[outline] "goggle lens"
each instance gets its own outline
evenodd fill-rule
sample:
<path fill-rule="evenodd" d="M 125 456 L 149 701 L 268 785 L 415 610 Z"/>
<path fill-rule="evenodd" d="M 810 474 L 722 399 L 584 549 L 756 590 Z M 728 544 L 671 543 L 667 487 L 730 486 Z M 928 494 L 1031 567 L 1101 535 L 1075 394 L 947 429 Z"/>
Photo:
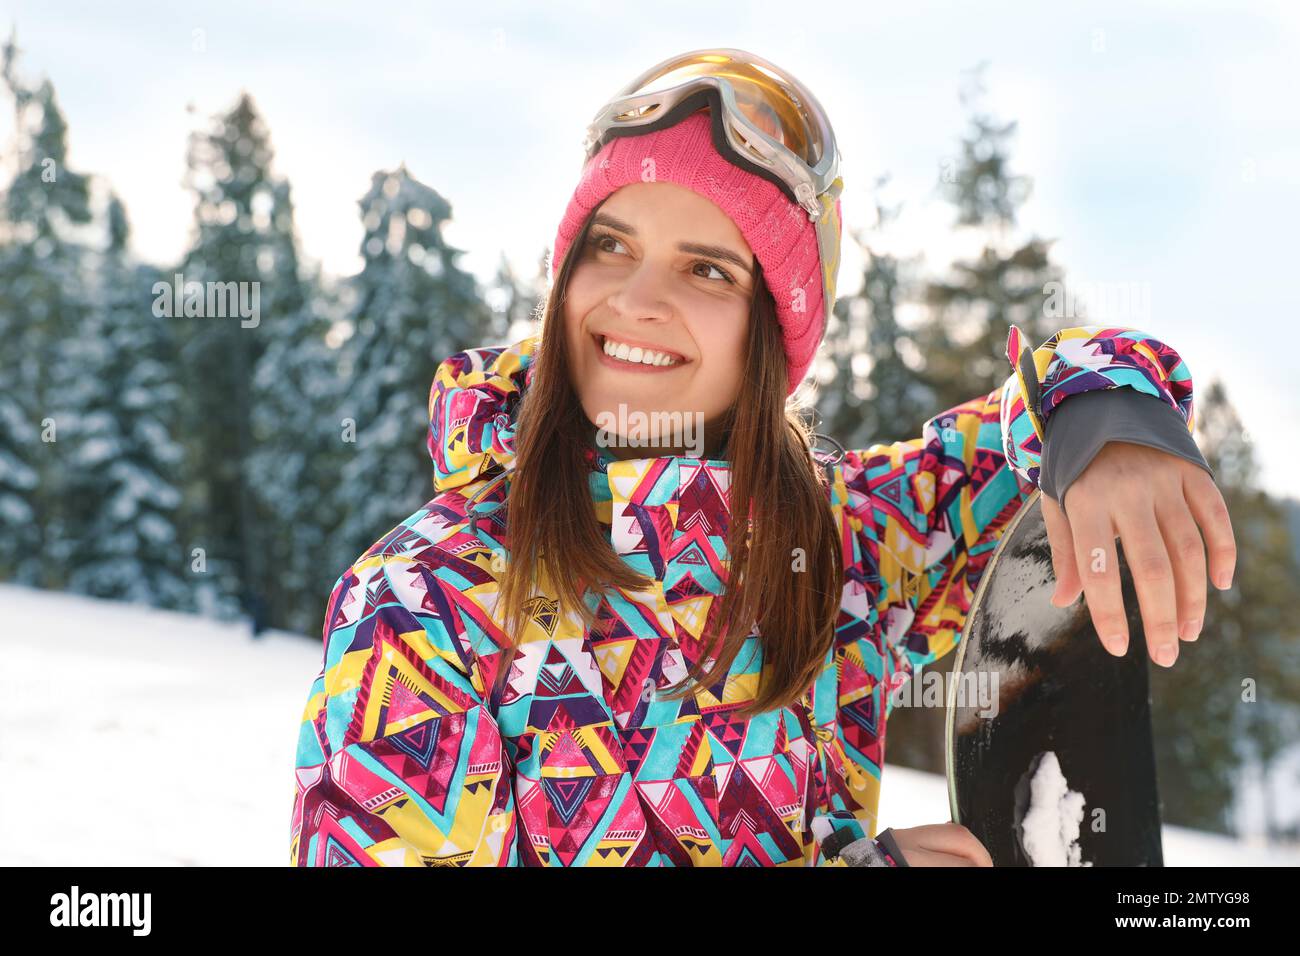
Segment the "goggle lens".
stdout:
<path fill-rule="evenodd" d="M 722 57 L 708 57 L 673 66 L 623 95 L 640 95 L 664 91 L 702 76 L 712 76 L 725 79 L 730 83 L 738 109 L 755 127 L 792 152 L 811 167 L 821 160 L 823 146 L 816 121 L 809 115 L 797 90 L 782 78 L 757 65 Z M 619 116 L 621 120 L 640 119 L 656 108 L 652 106 L 637 108 Z"/>

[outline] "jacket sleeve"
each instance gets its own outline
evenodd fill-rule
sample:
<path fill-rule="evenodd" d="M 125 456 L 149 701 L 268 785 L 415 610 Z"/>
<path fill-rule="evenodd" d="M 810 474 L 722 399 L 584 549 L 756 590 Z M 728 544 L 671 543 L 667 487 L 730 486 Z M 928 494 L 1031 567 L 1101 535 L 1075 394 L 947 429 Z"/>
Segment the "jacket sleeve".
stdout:
<path fill-rule="evenodd" d="M 1190 435 L 1194 427 L 1191 374 L 1173 349 L 1139 330 L 1092 326 L 1064 328 L 1031 352 L 1019 328 L 1010 327 L 1006 352 L 1012 372 L 999 387 L 929 418 L 919 438 L 847 451 L 832 496 L 847 518 L 845 593 L 835 646 L 835 739 L 825 746 L 834 793 L 829 810 L 812 822 L 826 858 L 840 865 L 891 865 L 891 846 L 868 828 L 876 812 L 887 721 L 898 689 L 922 667 L 950 652 L 959 640 L 981 574 L 1002 533 L 1046 471 L 1061 496 L 1107 440 L 1128 440 L 1163 448 L 1208 468 Z"/>
<path fill-rule="evenodd" d="M 844 466 L 846 509 L 854 539 L 854 568 L 849 572 L 876 593 L 870 615 L 879 622 L 884 648 L 858 648 L 858 654 L 884 655 L 883 680 L 896 688 L 923 666 L 942 657 L 956 646 L 981 573 L 1006 526 L 1038 484 L 1044 465 L 1044 440 L 1050 435 L 1047 469 L 1060 496 L 1107 440 L 1133 440 L 1169 450 L 1209 469 L 1191 437 L 1195 424 L 1190 371 L 1174 349 L 1140 330 L 1095 326 L 1065 328 L 1031 351 L 1018 327 L 1009 329 L 1006 354 L 1012 370 L 1001 386 L 926 420 L 919 438 L 846 452 Z M 1047 430 L 1060 410 L 1069 408 L 1067 431 Z M 886 719 L 894 701 L 886 694 Z"/>
<path fill-rule="evenodd" d="M 368 555 L 352 566 L 334 585 L 325 622 L 323 665 L 312 686 L 300 726 L 291 827 L 292 866 L 502 866 L 515 864 L 515 813 L 511 771 L 495 718 L 484 702 L 483 672 L 462 628 L 449 590 L 430 568 L 407 557 Z"/>

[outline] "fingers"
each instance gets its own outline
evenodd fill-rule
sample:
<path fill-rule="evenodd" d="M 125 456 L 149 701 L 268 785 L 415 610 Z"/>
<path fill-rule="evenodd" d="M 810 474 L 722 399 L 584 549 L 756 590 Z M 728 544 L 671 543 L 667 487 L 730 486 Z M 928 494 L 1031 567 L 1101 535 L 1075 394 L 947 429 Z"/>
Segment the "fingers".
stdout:
<path fill-rule="evenodd" d="M 1167 551 L 1173 563 L 1173 574 L 1176 592 L 1176 617 L 1179 639 L 1189 641 L 1195 640 L 1200 632 L 1206 608 L 1206 557 L 1199 531 L 1185 500 L 1181 496 L 1170 498 L 1160 496 L 1156 502 L 1156 515 Z"/>
<path fill-rule="evenodd" d="M 971 853 L 971 858 L 976 866 L 992 867 L 994 865 L 990 854 L 985 846 L 972 834 L 967 831 L 969 838 L 969 849 Z"/>
<path fill-rule="evenodd" d="M 941 852 L 918 849 L 906 852 L 907 860 L 910 866 L 917 867 L 972 867 L 978 865 L 973 861 L 965 856 Z"/>
<path fill-rule="evenodd" d="M 1211 476 L 1201 468 L 1189 467 L 1178 473 L 1162 472 L 1134 483 L 1131 475 L 1125 480 L 1110 482 L 1106 495 L 1092 489 L 1081 495 L 1067 524 L 1063 510 L 1057 515 L 1045 502 L 1044 514 L 1054 546 L 1064 533 L 1054 522 L 1059 517 L 1073 539 L 1076 564 L 1093 623 L 1101 639 L 1111 653 L 1121 656 L 1127 652 L 1128 630 L 1115 544 L 1116 535 L 1121 539 L 1136 593 L 1149 654 L 1161 666 L 1171 667 L 1178 657 L 1180 640 L 1195 640 L 1203 625 L 1206 606 L 1207 551 L 1210 576 L 1220 588 L 1230 587 L 1238 553 L 1226 505 Z"/>
<path fill-rule="evenodd" d="M 962 834 L 970 831 L 962 825 L 949 822 L 906 828 L 904 832 L 908 833 L 915 844 L 926 849 L 948 852 L 959 852 L 964 841 Z"/>
<path fill-rule="evenodd" d="M 1128 647 L 1128 627 L 1123 605 L 1115 541 L 1116 534 L 1109 511 L 1097 506 L 1077 506 L 1071 525 L 1074 537 L 1076 563 L 1090 615 L 1099 638 L 1108 651 L 1115 656 L 1124 656 Z"/>
<path fill-rule="evenodd" d="M 1056 580 L 1056 586 L 1051 601 L 1054 606 L 1065 607 L 1073 603 L 1082 591 L 1075 559 L 1073 538 L 1068 519 L 1060 505 L 1044 493 L 1041 497 L 1041 508 L 1049 541 Z"/>
<path fill-rule="evenodd" d="M 906 829 L 907 845 L 899 843 L 909 862 L 914 865 L 965 866 L 992 866 L 992 860 L 986 849 L 964 825 L 949 822 L 944 824 L 926 825 Z M 934 862 L 914 864 L 914 854 L 924 854 L 923 858 Z"/>
<path fill-rule="evenodd" d="M 1138 504 L 1130 502 L 1118 510 L 1117 524 L 1139 603 L 1149 655 L 1159 665 L 1169 667 L 1174 664 L 1179 651 L 1175 580 L 1169 552 L 1155 514 L 1153 501 L 1149 499 Z M 1118 578 L 1116 574 L 1116 588 L 1118 592 Z"/>
<path fill-rule="evenodd" d="M 1185 474 L 1183 482 L 1184 495 L 1193 516 L 1204 534 L 1209 557 L 1210 577 L 1218 588 L 1225 590 L 1231 587 L 1237 556 L 1237 549 L 1228 509 L 1219 489 L 1210 475 L 1200 468 L 1195 468 Z"/>

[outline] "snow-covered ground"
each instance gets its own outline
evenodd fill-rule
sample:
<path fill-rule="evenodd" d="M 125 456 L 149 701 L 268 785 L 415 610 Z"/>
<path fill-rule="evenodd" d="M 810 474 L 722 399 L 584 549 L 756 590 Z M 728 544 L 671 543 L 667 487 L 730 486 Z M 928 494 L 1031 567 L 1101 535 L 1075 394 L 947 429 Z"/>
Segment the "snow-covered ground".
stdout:
<path fill-rule="evenodd" d="M 287 865 L 294 750 L 301 712 L 320 663 L 320 640 L 274 632 L 254 641 L 246 629 L 193 616 L 0 584 L 0 865 Z M 941 776 L 887 765 L 882 789 L 881 824 L 900 828 L 949 820 L 946 786 Z M 1168 825 L 1163 834 L 1167 865 L 1300 865 L 1300 852 L 1254 845 Z"/>

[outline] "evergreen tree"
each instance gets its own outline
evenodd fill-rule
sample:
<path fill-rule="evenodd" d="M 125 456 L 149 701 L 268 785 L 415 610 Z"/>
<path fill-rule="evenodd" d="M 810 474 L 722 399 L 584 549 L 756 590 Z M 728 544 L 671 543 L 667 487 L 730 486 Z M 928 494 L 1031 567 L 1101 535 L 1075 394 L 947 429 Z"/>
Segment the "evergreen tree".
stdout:
<path fill-rule="evenodd" d="M 254 383 L 253 446 L 248 473 L 256 500 L 259 528 L 264 529 L 265 589 L 270 622 L 307 634 L 319 631 L 325 609 L 320 595 L 328 592 L 338 572 L 324 560 L 335 519 L 320 503 L 334 498 L 344 458 L 343 445 L 331 412 L 342 400 L 337 351 L 325 341 L 332 322 L 332 305 L 321 291 L 318 267 L 300 283 L 307 297 L 299 309 L 276 316 L 264 325 L 265 347 L 257 365 Z M 278 183 L 275 188 L 276 235 L 290 240 L 293 235 L 293 213 L 288 184 Z M 289 245 L 280 260 L 290 268 L 298 256 Z M 297 283 L 297 277 L 288 274 L 283 281 Z"/>
<path fill-rule="evenodd" d="M 436 366 L 448 356 L 492 339 L 490 314 L 471 275 L 460 270 L 455 261 L 461 252 L 447 245 L 441 234 L 442 224 L 451 217 L 450 204 L 434 190 L 413 178 L 403 164 L 395 171 L 374 173 L 371 188 L 359 202 L 365 232 L 361 249 L 365 267 L 352 281 L 355 304 L 350 317 L 354 332 L 345 345 L 346 400 L 341 404 L 338 424 L 349 444 L 338 511 L 342 521 L 335 558 L 339 570 L 432 495 L 431 466 L 427 452 L 428 400 Z"/>
<path fill-rule="evenodd" d="M 0 573 L 22 583 L 62 588 L 63 567 L 75 549 L 78 531 L 69 513 L 64 476 L 76 430 L 76 407 L 70 402 L 78 371 L 69 358 L 69 346 L 81 332 L 88 310 L 82 275 L 84 251 L 79 242 L 79 229 L 91 222 L 89 178 L 67 167 L 67 125 L 48 79 L 33 91 L 16 74 L 17 47 L 12 36 L 0 51 L 0 73 L 15 106 L 15 170 L 2 199 L 3 236 L 0 245 L 0 489 Z"/>
<path fill-rule="evenodd" d="M 70 343 L 71 359 L 80 373 L 72 395 L 78 414 L 72 456 L 66 461 L 68 505 L 78 531 L 78 545 L 66 564 L 66 588 L 83 594 L 183 609 L 190 604 L 184 553 L 176 525 L 180 496 L 178 481 L 181 452 L 174 413 L 181 395 L 166 320 L 152 315 L 152 287 L 160 277 L 157 270 L 132 263 L 127 252 L 128 224 L 122 204 L 114 195 L 108 203 L 108 246 L 96 259 L 92 280 L 94 305 L 80 334 Z"/>
<path fill-rule="evenodd" d="M 818 390 L 819 431 L 836 438 L 845 448 L 866 449 L 869 445 L 915 437 L 934 403 L 934 396 L 902 358 L 900 350 L 909 337 L 898 321 L 898 310 L 905 296 L 899 275 L 906 265 L 877 246 L 884 244 L 854 232 L 853 237 L 865 254 L 865 265 L 862 288 L 856 295 L 839 298 L 828 320 L 824 367 Z M 880 238 L 898 209 L 886 209 L 877 197 L 875 235 Z M 887 176 L 877 181 L 878 190 L 886 184 Z"/>
<path fill-rule="evenodd" d="M 1051 283 L 1061 281 L 1061 273 L 1049 260 L 1051 241 L 1032 236 L 1020 242 L 1013 239 L 1019 209 L 1031 191 L 1030 179 L 1010 173 L 1009 144 L 1018 123 L 999 124 L 979 106 L 983 92 L 981 64 L 960 96 L 969 113 L 970 128 L 961 141 L 960 158 L 941 173 L 939 188 L 956 209 L 955 227 L 983 237 L 983 249 L 972 259 L 953 263 L 949 277 L 928 282 L 924 295 L 930 317 L 916 341 L 926 361 L 925 378 L 937 394 L 940 411 L 996 388 L 1010 371 L 1004 351 L 1010 324 L 1019 325 L 1035 347 L 1060 327 L 1077 322 L 1046 317 Z"/>
<path fill-rule="evenodd" d="M 248 471 L 253 450 L 254 377 L 272 328 L 300 313 L 304 306 L 286 191 L 270 170 L 272 155 L 268 131 L 251 98 L 245 92 L 230 112 L 215 119 L 210 130 L 191 134 L 187 181 L 195 196 L 195 235 L 179 270 L 185 287 L 180 291 L 187 308 L 197 294 L 203 304 L 199 315 L 185 314 L 170 319 L 180 329 L 182 361 L 185 369 L 185 425 L 187 476 L 185 485 L 186 543 L 194 558 L 201 607 L 228 616 L 240 609 L 253 618 L 255 633 L 268 621 L 272 568 L 266 559 L 271 531 L 259 522 L 256 497 Z"/>

